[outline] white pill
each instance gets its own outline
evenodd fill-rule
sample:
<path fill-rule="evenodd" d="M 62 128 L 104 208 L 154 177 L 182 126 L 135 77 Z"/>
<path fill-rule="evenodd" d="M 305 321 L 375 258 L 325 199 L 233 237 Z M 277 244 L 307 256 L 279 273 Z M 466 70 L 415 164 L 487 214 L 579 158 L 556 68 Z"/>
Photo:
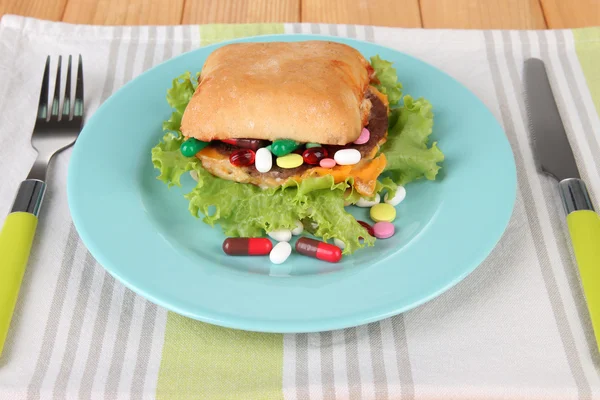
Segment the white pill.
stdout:
<path fill-rule="evenodd" d="M 296 226 L 295 228 L 291 230 L 292 235 L 297 236 L 301 234 L 303 232 L 304 228 L 302 222 L 297 220 L 296 223 L 295 221 Z"/>
<path fill-rule="evenodd" d="M 346 249 L 345 248 L 345 244 L 342 240 L 335 238 L 333 240 L 334 244 L 342 250 Z"/>
<path fill-rule="evenodd" d="M 338 165 L 352 165 L 356 164 L 361 160 L 361 156 L 360 152 L 356 149 L 343 149 L 336 152 L 334 156 L 334 159 Z"/>
<path fill-rule="evenodd" d="M 371 200 L 364 198 L 360 198 L 355 205 L 359 207 L 371 207 L 377 204 L 379 204 L 381 199 L 379 194 L 376 194 L 375 199 Z"/>
<path fill-rule="evenodd" d="M 272 155 L 270 151 L 266 148 L 261 148 L 256 151 L 255 158 L 255 166 L 258 171 L 262 173 L 265 173 L 270 171 L 272 167 Z"/>
<path fill-rule="evenodd" d="M 190 172 L 190 176 L 196 181 L 198 181 L 199 177 L 198 178 L 198 174 L 196 170 L 191 170 Z"/>
<path fill-rule="evenodd" d="M 393 206 L 395 206 L 402 202 L 405 199 L 406 195 L 406 189 L 402 186 L 398 186 L 395 196 L 391 199 L 388 199 L 388 194 L 386 193 L 384 197 L 384 202 Z"/>
<path fill-rule="evenodd" d="M 280 229 L 278 230 L 274 230 L 270 232 L 268 232 L 268 236 L 269 236 L 273 239 L 279 242 L 288 242 L 291 240 L 292 234 L 291 230 L 287 229 Z"/>
<path fill-rule="evenodd" d="M 270 261 L 274 264 L 281 264 L 286 261 L 289 257 L 292 251 L 291 245 L 287 242 L 279 242 L 274 246 L 269 255 Z"/>

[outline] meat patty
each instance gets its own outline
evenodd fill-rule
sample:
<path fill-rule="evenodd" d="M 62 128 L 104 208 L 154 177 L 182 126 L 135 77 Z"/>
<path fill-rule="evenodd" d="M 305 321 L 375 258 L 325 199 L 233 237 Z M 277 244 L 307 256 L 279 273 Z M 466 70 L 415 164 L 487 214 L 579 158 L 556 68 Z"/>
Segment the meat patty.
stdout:
<path fill-rule="evenodd" d="M 366 93 L 366 97 L 371 101 L 372 105 L 367 126 L 366 127 L 370 133 L 370 138 L 366 143 L 359 145 L 352 143 L 343 146 L 325 145 L 325 147 L 332 158 L 336 151 L 343 149 L 356 149 L 360 151 L 362 157 L 364 158 L 370 155 L 375 147 L 379 145 L 385 138 L 388 126 L 388 114 L 387 107 L 379 97 L 369 89 Z M 241 167 L 245 173 L 251 176 L 261 176 L 267 178 L 280 179 L 284 180 L 292 176 L 300 175 L 310 168 L 314 167 L 313 165 L 303 164 L 296 168 L 287 169 L 279 167 L 274 163 L 272 169 L 266 173 L 259 173 L 254 166 L 245 167 Z M 240 148 L 220 141 L 214 141 L 210 145 L 221 154 L 227 157 L 234 151 Z"/>

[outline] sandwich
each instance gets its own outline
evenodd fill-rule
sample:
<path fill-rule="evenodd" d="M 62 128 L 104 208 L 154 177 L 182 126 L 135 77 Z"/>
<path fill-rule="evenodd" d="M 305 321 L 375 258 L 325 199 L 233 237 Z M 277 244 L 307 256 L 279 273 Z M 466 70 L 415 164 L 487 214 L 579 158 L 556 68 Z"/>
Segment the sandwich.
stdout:
<path fill-rule="evenodd" d="M 421 178 L 435 179 L 444 156 L 435 143 L 428 144 L 433 125 L 433 114 L 428 100 L 402 96 L 402 86 L 391 63 L 375 56 L 368 60 L 353 47 L 337 42 L 315 40 L 296 42 L 235 43 L 219 47 L 209 55 L 194 78 L 190 71 L 175 79 L 167 94 L 167 100 L 174 110 L 162 127 L 166 132 L 162 140 L 152 151 L 152 162 L 160 172 L 158 178 L 169 185 L 180 185 L 181 176 L 188 170 L 197 181 L 196 186 L 186 195 L 193 216 L 204 215 L 204 221 L 211 225 L 219 223 L 227 236 L 254 237 L 279 229 L 293 229 L 299 222 L 312 234 L 325 241 L 336 237 L 345 244 L 344 252 L 348 254 L 375 241 L 345 208 L 354 204 L 379 198 L 386 193 L 393 196 L 397 187 Z"/>

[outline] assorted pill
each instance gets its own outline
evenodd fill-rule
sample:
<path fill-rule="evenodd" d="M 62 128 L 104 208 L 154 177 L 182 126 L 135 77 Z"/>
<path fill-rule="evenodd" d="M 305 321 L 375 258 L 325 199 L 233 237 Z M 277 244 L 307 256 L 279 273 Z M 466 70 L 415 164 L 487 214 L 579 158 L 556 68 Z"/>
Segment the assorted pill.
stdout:
<path fill-rule="evenodd" d="M 296 227 L 291 230 L 291 232 L 293 236 L 297 236 L 303 233 L 304 229 L 304 227 L 301 221 L 297 220 L 295 223 Z"/>
<path fill-rule="evenodd" d="M 272 242 L 266 238 L 226 238 L 222 246 L 224 252 L 228 255 L 238 256 L 252 256 L 269 255 L 273 247 Z"/>
<path fill-rule="evenodd" d="M 370 216 L 373 221 L 378 222 L 384 221 L 388 222 L 392 222 L 396 217 L 396 209 L 392 205 L 385 203 L 381 203 L 374 206 L 370 208 Z"/>
<path fill-rule="evenodd" d="M 374 234 L 375 237 L 379 239 L 385 239 L 389 238 L 393 236 L 395 232 L 395 228 L 393 224 L 390 222 L 382 221 L 374 224 L 373 228 Z"/>
<path fill-rule="evenodd" d="M 342 250 L 346 249 L 345 248 L 345 243 L 341 240 L 337 238 L 334 238 L 333 241 L 335 246 L 339 247 Z"/>
<path fill-rule="evenodd" d="M 194 138 L 189 138 L 181 144 L 180 149 L 181 153 L 186 157 L 192 157 L 198 152 L 207 146 L 210 143 L 206 142 L 200 141 Z"/>
<path fill-rule="evenodd" d="M 253 150 L 249 149 L 240 149 L 231 153 L 229 159 L 231 164 L 238 167 L 243 166 L 249 166 L 254 164 L 255 160 L 255 154 L 256 154 Z"/>
<path fill-rule="evenodd" d="M 354 142 L 354 144 L 360 145 L 368 142 L 370 138 L 370 133 L 368 129 L 367 128 L 363 128 L 359 137 Z"/>
<path fill-rule="evenodd" d="M 292 236 L 292 231 L 288 229 L 277 229 L 279 230 L 274 230 L 267 233 L 271 238 L 279 242 L 288 242 L 291 240 Z"/>
<path fill-rule="evenodd" d="M 323 168 L 332 168 L 336 166 L 336 162 L 334 159 L 330 158 L 325 158 L 321 160 L 320 159 L 319 166 Z"/>
<path fill-rule="evenodd" d="M 328 153 L 326 149 L 322 147 L 313 147 L 305 150 L 302 154 L 303 162 L 310 165 L 319 165 L 320 161 L 328 157 Z"/>
<path fill-rule="evenodd" d="M 342 252 L 340 248 L 334 245 L 323 242 L 311 238 L 301 237 L 296 243 L 295 247 L 297 252 L 303 255 L 319 259 L 320 260 L 335 263 L 339 261 L 342 257 Z"/>
<path fill-rule="evenodd" d="M 291 153 L 301 145 L 294 140 L 284 139 L 282 140 L 278 140 L 274 141 L 271 145 L 271 151 L 275 156 L 280 157 L 284 156 Z"/>
<path fill-rule="evenodd" d="M 318 147 L 322 147 L 322 145 L 318 143 L 307 143 L 305 146 L 307 149 L 310 148 Z"/>
<path fill-rule="evenodd" d="M 253 139 L 223 139 L 222 142 L 230 144 L 238 147 L 251 149 L 251 150 L 255 151 L 262 147 L 266 146 L 269 142 L 265 140 Z"/>
<path fill-rule="evenodd" d="M 269 254 L 270 261 L 274 264 L 281 264 L 287 260 L 291 254 L 292 250 L 291 245 L 287 242 L 278 242 L 272 249 Z"/>
<path fill-rule="evenodd" d="M 361 161 L 361 153 L 356 149 L 343 149 L 337 151 L 334 156 L 335 162 L 339 165 L 354 165 Z"/>
<path fill-rule="evenodd" d="M 375 206 L 373 205 L 379 204 L 381 199 L 379 194 L 376 194 L 376 195 L 373 200 L 366 199 L 361 197 L 357 202 L 355 205 L 359 207 L 365 208 Z"/>
<path fill-rule="evenodd" d="M 406 196 L 406 189 L 402 186 L 398 186 L 396 193 L 392 199 L 388 199 L 388 193 L 385 194 L 384 198 L 384 202 L 393 206 L 396 206 L 404 200 Z"/>
<path fill-rule="evenodd" d="M 261 148 L 256 151 L 255 158 L 255 167 L 259 172 L 264 173 L 269 172 L 272 167 L 273 161 L 271 152 L 266 148 Z"/>
<path fill-rule="evenodd" d="M 303 164 L 303 158 L 300 154 L 293 153 L 283 156 L 277 157 L 276 161 L 277 165 L 281 168 L 287 169 L 296 168 Z"/>

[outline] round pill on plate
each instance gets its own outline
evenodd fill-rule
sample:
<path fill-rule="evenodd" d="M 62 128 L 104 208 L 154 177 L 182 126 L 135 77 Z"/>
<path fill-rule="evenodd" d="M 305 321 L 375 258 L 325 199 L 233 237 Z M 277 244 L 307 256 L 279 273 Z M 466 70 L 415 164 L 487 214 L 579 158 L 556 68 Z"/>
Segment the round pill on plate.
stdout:
<path fill-rule="evenodd" d="M 330 158 L 325 158 L 321 160 L 320 159 L 319 166 L 323 168 L 332 168 L 336 166 L 336 162 L 334 159 Z"/>
<path fill-rule="evenodd" d="M 354 165 L 361 161 L 361 153 L 356 149 L 343 149 L 337 151 L 334 156 L 335 162 L 339 165 Z"/>
<path fill-rule="evenodd" d="M 342 253 L 339 247 L 320 241 L 302 236 L 296 243 L 295 248 L 298 253 L 321 260 L 334 263 L 339 261 L 342 257 Z"/>
<path fill-rule="evenodd" d="M 393 224 L 390 222 L 382 221 L 374 224 L 373 228 L 375 237 L 379 239 L 384 239 L 389 238 L 393 236 L 395 232 L 395 228 Z"/>
<path fill-rule="evenodd" d="M 398 186 L 396 193 L 392 199 L 388 199 L 388 193 L 385 194 L 384 198 L 384 202 L 393 206 L 395 206 L 402 202 L 405 199 L 406 195 L 406 189 L 402 186 Z"/>
<path fill-rule="evenodd" d="M 368 129 L 367 128 L 363 128 L 361 132 L 359 137 L 354 141 L 354 144 L 360 145 L 368 142 L 370 138 L 370 133 Z"/>
<path fill-rule="evenodd" d="M 375 198 L 372 200 L 367 199 L 362 197 L 357 201 L 356 206 L 365 208 L 367 207 L 371 207 L 377 204 L 379 204 L 381 199 L 379 194 L 376 194 Z"/>
<path fill-rule="evenodd" d="M 333 240 L 334 244 L 342 250 L 346 249 L 345 248 L 345 243 L 341 240 L 337 238 L 334 238 Z"/>
<path fill-rule="evenodd" d="M 289 169 L 298 167 L 303 164 L 303 157 L 299 154 L 293 153 L 281 157 L 277 157 L 276 162 L 280 168 Z"/>
<path fill-rule="evenodd" d="M 246 238 L 243 237 L 239 238 L 227 238 L 223 243 L 222 248 L 225 253 L 229 255 L 244 255 L 249 256 L 268 255 L 271 251 L 273 247 L 272 242 L 266 238 Z"/>
<path fill-rule="evenodd" d="M 274 246 L 269 255 L 270 261 L 274 264 L 281 264 L 287 260 L 291 254 L 292 250 L 291 245 L 287 242 L 279 242 Z"/>
<path fill-rule="evenodd" d="M 292 234 L 291 230 L 287 229 L 281 229 L 277 230 L 274 230 L 267 233 L 271 238 L 279 242 L 287 242 L 291 240 Z"/>
<path fill-rule="evenodd" d="M 396 211 L 394 207 L 389 204 L 381 203 L 374 206 L 370 208 L 370 216 L 373 221 L 378 222 L 384 221 L 391 222 L 395 219 L 396 215 Z"/>
<path fill-rule="evenodd" d="M 291 230 L 292 235 L 297 236 L 301 234 L 304 230 L 304 227 L 301 221 L 297 220 L 295 223 L 296 227 Z"/>
<path fill-rule="evenodd" d="M 258 171 L 262 173 L 265 173 L 270 171 L 272 167 L 272 155 L 270 151 L 266 148 L 261 148 L 256 151 L 255 160 L 255 166 Z"/>

